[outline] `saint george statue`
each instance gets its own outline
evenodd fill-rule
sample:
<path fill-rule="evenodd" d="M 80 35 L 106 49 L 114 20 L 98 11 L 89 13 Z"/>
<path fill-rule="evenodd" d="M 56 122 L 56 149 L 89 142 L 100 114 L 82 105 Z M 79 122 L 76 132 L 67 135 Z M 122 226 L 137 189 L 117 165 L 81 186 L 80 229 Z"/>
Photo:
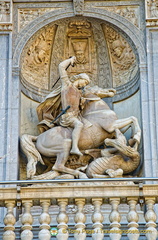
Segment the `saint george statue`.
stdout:
<path fill-rule="evenodd" d="M 65 60 L 59 64 L 59 73 L 61 82 L 61 86 L 52 91 L 41 104 L 37 107 L 37 113 L 40 121 L 38 125 L 41 134 L 37 137 L 25 134 L 21 137 L 21 146 L 28 159 L 27 170 L 27 178 L 49 179 L 66 176 L 81 178 L 104 176 L 117 176 L 121 174 L 127 173 L 132 171 L 138 167 L 140 159 L 137 149 L 140 142 L 141 132 L 137 119 L 133 116 L 122 119 L 118 119 L 114 111 L 110 109 L 102 98 L 113 97 L 116 93 L 115 89 L 103 89 L 97 86 L 90 86 L 90 80 L 88 75 L 84 73 L 78 74 L 69 79 L 67 72 L 68 67 L 74 65 L 76 61 L 76 57 L 74 56 Z M 51 171 L 40 176 L 34 176 L 36 172 L 36 165 L 39 160 L 43 164 L 47 164 L 52 158 L 56 158 Z M 76 156 L 79 162 L 85 162 L 85 159 L 88 159 L 84 168 L 88 172 L 82 172 L 80 168 L 71 167 L 71 156 Z M 131 126 L 133 135 L 132 135 L 128 145 L 124 133 Z M 99 147 L 105 142 L 105 150 L 100 151 Z M 88 163 L 92 156 L 95 160 L 90 164 Z M 126 162 L 128 156 L 130 162 Z M 123 134 L 120 130 L 124 129 Z M 47 163 L 44 161 L 47 157 Z M 118 164 L 115 163 L 118 158 Z M 112 149 L 108 149 L 109 145 Z M 124 158 L 122 154 L 127 157 Z M 99 167 L 102 169 L 98 171 Z M 68 166 L 68 160 L 70 163 Z"/>

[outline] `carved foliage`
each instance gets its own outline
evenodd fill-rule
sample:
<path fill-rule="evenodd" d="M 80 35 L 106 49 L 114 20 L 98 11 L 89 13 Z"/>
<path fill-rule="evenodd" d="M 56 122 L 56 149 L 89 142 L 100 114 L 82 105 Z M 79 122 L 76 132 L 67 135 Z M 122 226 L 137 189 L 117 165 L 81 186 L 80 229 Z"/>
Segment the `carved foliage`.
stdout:
<path fill-rule="evenodd" d="M 137 72 L 136 58 L 131 47 L 123 37 L 111 27 L 107 25 L 103 24 L 103 28 L 105 35 L 106 40 L 108 45 L 111 62 L 112 72 L 114 84 L 115 87 L 124 84 L 129 81 L 134 77 Z"/>
<path fill-rule="evenodd" d="M 139 26 L 139 20 L 138 15 L 139 17 L 138 11 L 138 7 L 124 6 L 111 6 L 107 7 L 100 7 L 107 10 L 108 11 L 113 12 L 125 18 L 131 22 L 131 23 L 137 27 Z"/>
<path fill-rule="evenodd" d="M 27 9 L 19 9 L 19 13 L 18 11 L 19 17 L 19 30 L 21 30 L 23 28 L 32 21 L 38 17 L 46 13 L 47 12 L 52 11 L 57 9 L 61 9 L 59 8 L 31 8 Z"/>

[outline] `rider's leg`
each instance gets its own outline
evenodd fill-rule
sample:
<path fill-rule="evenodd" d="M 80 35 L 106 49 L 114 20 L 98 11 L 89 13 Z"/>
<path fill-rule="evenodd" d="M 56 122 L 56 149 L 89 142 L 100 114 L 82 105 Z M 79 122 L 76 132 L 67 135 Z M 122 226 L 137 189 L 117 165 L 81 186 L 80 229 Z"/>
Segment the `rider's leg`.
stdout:
<path fill-rule="evenodd" d="M 78 146 L 78 144 L 81 132 L 83 127 L 83 123 L 81 122 L 80 122 L 76 117 L 73 122 L 73 126 L 74 128 L 72 134 L 72 148 L 70 152 L 72 154 L 76 154 L 80 156 L 82 156 L 82 154 L 79 149 Z"/>

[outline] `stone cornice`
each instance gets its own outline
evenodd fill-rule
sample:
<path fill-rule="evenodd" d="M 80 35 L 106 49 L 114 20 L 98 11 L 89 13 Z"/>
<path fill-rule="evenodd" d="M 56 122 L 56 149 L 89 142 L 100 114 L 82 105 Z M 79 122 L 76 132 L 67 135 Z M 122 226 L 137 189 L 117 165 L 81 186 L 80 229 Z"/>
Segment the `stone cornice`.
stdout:
<path fill-rule="evenodd" d="M 158 19 L 156 18 L 149 18 L 151 19 L 146 19 L 146 26 L 149 27 L 157 27 L 158 25 Z"/>
<path fill-rule="evenodd" d="M 17 198 L 17 190 L 15 187 L 1 188 L 0 191 L 0 206 L 3 206 L 4 201 L 13 200 L 17 201 L 19 198 L 22 200 L 52 199 L 67 198 L 77 198 L 82 197 L 87 199 L 99 197 L 104 199 L 116 197 L 116 196 L 120 198 L 121 202 L 128 197 L 135 197 L 139 198 L 142 197 L 146 198 L 151 196 L 157 198 L 158 194 L 158 184 L 144 184 L 140 190 L 139 184 L 133 184 L 131 185 L 124 182 L 121 183 L 116 181 L 115 183 L 103 183 L 105 182 L 97 183 L 98 182 L 90 183 L 80 183 L 82 182 L 74 183 L 65 183 L 59 184 L 55 183 L 46 185 L 47 184 L 35 184 L 30 187 L 21 187 L 20 190 L 18 199 Z"/>
<path fill-rule="evenodd" d="M 0 31 L 12 31 L 12 23 L 0 23 Z"/>

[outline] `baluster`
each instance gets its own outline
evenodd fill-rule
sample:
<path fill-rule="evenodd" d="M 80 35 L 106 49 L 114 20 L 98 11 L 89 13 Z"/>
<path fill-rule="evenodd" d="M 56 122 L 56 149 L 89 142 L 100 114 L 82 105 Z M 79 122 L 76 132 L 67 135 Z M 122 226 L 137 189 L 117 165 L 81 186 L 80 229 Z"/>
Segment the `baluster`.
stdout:
<path fill-rule="evenodd" d="M 121 230 L 119 229 L 120 227 L 120 223 L 119 223 L 121 219 L 120 215 L 118 211 L 118 206 L 120 202 L 120 199 L 118 198 L 110 198 L 110 203 L 112 206 L 112 210 L 109 217 L 110 223 L 111 221 L 110 228 L 111 226 L 110 235 L 110 239 L 113 240 L 120 240 L 121 236 Z"/>
<path fill-rule="evenodd" d="M 103 216 L 100 209 L 102 203 L 102 199 L 100 198 L 96 198 L 92 199 L 92 202 L 94 206 L 94 212 L 92 216 L 93 226 L 94 229 L 92 233 L 92 239 L 97 240 L 102 240 L 104 238 L 104 234 L 102 229 L 103 227 L 102 223 L 104 218 L 103 217 Z"/>
<path fill-rule="evenodd" d="M 140 233 L 139 235 L 138 227 L 138 223 L 137 223 L 139 219 L 139 217 L 136 211 L 137 198 L 127 198 L 127 199 L 129 206 L 129 211 L 127 217 L 128 223 L 129 221 L 128 228 L 129 226 L 127 237 L 128 235 L 129 240 L 138 240 Z"/>
<path fill-rule="evenodd" d="M 154 210 L 155 198 L 145 198 L 145 200 L 147 207 L 147 211 L 145 215 L 145 219 L 147 223 L 146 224 L 147 229 L 146 230 L 146 236 L 148 240 L 156 240 L 157 238 L 156 222 L 155 224 L 156 220 L 156 218 L 157 218 L 155 213 Z"/>
<path fill-rule="evenodd" d="M 24 215 L 23 213 L 22 218 L 21 220 L 23 225 L 21 229 L 22 229 L 21 238 L 21 240 L 32 240 L 33 238 L 33 234 L 31 230 L 32 228 L 33 218 L 31 214 L 31 211 L 32 201 L 28 200 L 27 202 L 27 200 L 22 202 L 24 209 Z"/>
<path fill-rule="evenodd" d="M 77 240 L 82 240 L 86 239 L 86 235 L 85 226 L 86 217 L 84 213 L 83 212 L 83 208 L 85 204 L 85 199 L 81 199 L 83 198 L 79 199 L 75 199 L 75 202 L 77 206 L 78 210 L 75 216 L 75 220 L 76 224 L 75 226 L 76 230 L 75 231 L 74 238 Z"/>
<path fill-rule="evenodd" d="M 58 229 L 57 239 L 62 240 L 67 240 L 69 235 L 67 230 L 68 226 L 67 224 L 69 219 L 68 218 L 67 214 L 66 213 L 66 207 L 68 203 L 68 200 L 66 199 L 58 199 L 59 211 L 59 213 L 57 217 L 58 226 L 57 226 L 59 230 Z"/>
<path fill-rule="evenodd" d="M 4 218 L 4 222 L 5 226 L 4 229 L 5 231 L 3 235 L 3 240 L 15 240 L 15 236 L 14 229 L 15 229 L 14 225 L 16 221 L 16 220 L 13 213 L 13 209 L 15 205 L 15 201 L 7 201 L 6 200 L 5 205 L 7 209 L 7 212 L 5 217 Z"/>
<path fill-rule="evenodd" d="M 48 212 L 50 204 L 50 200 L 40 200 L 40 202 L 42 209 L 42 214 L 40 216 L 39 221 L 41 225 L 40 226 L 39 238 L 41 240 L 50 240 L 51 237 L 49 229 L 50 229 L 50 225 L 49 225 L 51 221 L 51 218 Z"/>

